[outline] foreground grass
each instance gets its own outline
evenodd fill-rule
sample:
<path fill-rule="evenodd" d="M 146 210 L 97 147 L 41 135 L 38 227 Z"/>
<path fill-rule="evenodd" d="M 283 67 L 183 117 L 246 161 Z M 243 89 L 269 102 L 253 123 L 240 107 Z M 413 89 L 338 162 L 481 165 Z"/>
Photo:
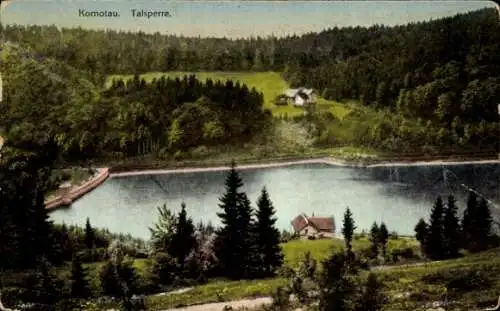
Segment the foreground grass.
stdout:
<path fill-rule="evenodd" d="M 470 255 L 458 259 L 427 263 L 421 266 L 396 267 L 386 270 L 375 270 L 386 286 L 384 290 L 388 296 L 387 310 L 403 311 L 427 308 L 430 303 L 448 301 L 455 310 L 469 310 L 494 305 L 500 293 L 500 280 L 496 277 L 500 271 L 500 249 L 495 249 L 478 254 Z M 278 278 L 255 281 L 219 281 L 196 287 L 191 291 L 182 294 L 148 297 L 147 304 L 151 310 L 159 310 L 179 306 L 224 301 L 236 300 L 260 296 L 267 296 L 279 286 L 287 285 L 289 280 Z M 322 258 L 327 256 L 329 250 L 338 247 L 336 242 L 332 245 L 328 245 L 327 240 L 318 241 L 293 241 L 284 245 L 285 253 L 285 260 L 287 265 L 295 265 L 297 256 L 293 255 L 309 244 L 313 257 Z M 414 242 L 402 240 L 393 240 L 392 247 L 409 244 L 414 246 Z M 360 242 L 357 247 L 362 246 L 364 242 Z"/>
<path fill-rule="evenodd" d="M 281 106 L 274 105 L 273 100 L 285 90 L 289 87 L 288 83 L 282 79 L 281 74 L 277 72 L 185 72 L 179 72 L 152 72 L 141 75 L 141 78 L 143 78 L 148 82 L 154 79 L 158 79 L 164 76 L 172 78 L 181 78 L 187 75 L 195 74 L 199 80 L 204 81 L 207 79 L 226 81 L 227 80 L 238 81 L 247 85 L 251 88 L 253 87 L 264 94 L 264 108 L 270 109 L 274 116 L 285 116 L 292 117 L 298 115 L 302 115 L 305 111 L 301 108 L 295 107 L 291 105 Z M 343 119 L 351 110 L 351 108 L 341 103 L 320 98 L 318 98 L 317 109 L 323 111 L 329 111 L 339 119 Z M 112 80 L 120 78 L 126 80 L 131 79 L 134 75 L 109 75 L 107 82 L 108 87 Z"/>
<path fill-rule="evenodd" d="M 220 280 L 196 287 L 194 289 L 184 293 L 169 295 L 155 295 L 147 297 L 147 306 L 152 310 L 158 310 L 172 308 L 181 306 L 242 299 L 268 296 L 279 286 L 287 285 L 289 281 L 281 277 L 277 277 L 269 279 L 249 281 L 245 280 L 241 281 L 228 281 Z M 322 239 L 320 240 L 293 240 L 283 244 L 282 245 L 285 266 L 292 268 L 297 268 L 304 257 L 306 252 L 310 252 L 312 257 L 319 262 L 327 258 L 333 250 L 341 250 L 345 242 L 341 239 Z M 416 249 L 418 248 L 418 243 L 413 239 L 403 238 L 393 239 L 389 240 L 388 247 L 389 251 L 398 248 L 410 247 Z M 359 250 L 369 246 L 369 240 L 365 237 L 360 237 L 353 242 L 353 250 Z"/>

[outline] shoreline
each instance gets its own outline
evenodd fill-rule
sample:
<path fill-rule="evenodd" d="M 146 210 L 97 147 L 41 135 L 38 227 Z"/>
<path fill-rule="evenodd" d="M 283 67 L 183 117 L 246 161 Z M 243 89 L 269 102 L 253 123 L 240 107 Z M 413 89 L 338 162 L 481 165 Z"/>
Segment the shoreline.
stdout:
<path fill-rule="evenodd" d="M 379 163 L 367 164 L 351 162 L 339 159 L 324 157 L 319 158 L 288 161 L 277 161 L 238 165 L 235 167 L 239 170 L 245 170 L 284 167 L 307 164 L 325 164 L 339 167 L 362 168 L 389 167 L 420 166 L 436 166 L 459 165 L 488 164 L 500 164 L 500 159 L 478 160 L 448 160 L 444 159 L 421 161 L 400 161 L 398 162 L 386 161 Z M 109 174 L 109 178 L 118 178 L 134 176 L 155 175 L 171 174 L 194 173 L 207 172 L 226 171 L 231 168 L 228 166 L 216 166 L 206 167 L 199 166 L 195 167 L 181 167 L 175 168 L 134 170 L 112 173 Z"/>
<path fill-rule="evenodd" d="M 44 201 L 45 207 L 48 211 L 52 211 L 65 206 L 70 206 L 74 202 L 86 194 L 90 192 L 105 182 L 109 176 L 109 168 L 99 168 L 97 174 L 87 181 L 71 190 L 67 193 L 63 195 L 58 196 L 50 200 Z"/>

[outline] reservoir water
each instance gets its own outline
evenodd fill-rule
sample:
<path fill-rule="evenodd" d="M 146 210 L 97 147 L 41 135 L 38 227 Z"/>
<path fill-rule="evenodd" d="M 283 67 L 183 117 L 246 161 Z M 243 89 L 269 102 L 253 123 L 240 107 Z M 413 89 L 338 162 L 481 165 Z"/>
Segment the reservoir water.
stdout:
<path fill-rule="evenodd" d="M 319 216 L 334 216 L 337 227 L 341 226 L 342 216 L 347 206 L 352 211 L 358 230 L 368 229 L 374 221 L 384 221 L 390 230 L 403 234 L 414 234 L 413 228 L 420 217 L 426 218 L 437 196 L 442 195 L 444 200 L 450 193 L 456 197 L 460 212 L 464 209 L 467 192 L 466 187 L 472 188 L 490 201 L 494 215 L 500 214 L 497 210 L 500 206 L 500 164 L 487 164 L 408 166 L 356 168 L 334 166 L 323 164 L 304 164 L 282 167 L 241 170 L 240 174 L 244 183 L 244 188 L 254 206 L 263 186 L 267 188 L 277 213 L 277 224 L 280 229 L 292 230 L 290 221 L 300 213 Z M 174 211 L 179 211 L 182 202 L 186 203 L 188 213 L 195 220 L 220 224 L 217 216 L 219 199 L 224 190 L 225 171 L 147 175 L 110 178 L 102 185 L 73 204 L 70 208 L 57 210 L 51 213 L 51 219 L 59 223 L 84 225 L 87 216 L 94 226 L 106 228 L 114 232 L 129 233 L 136 237 L 149 238 L 149 229 L 157 219 L 157 207 L 165 204 Z"/>

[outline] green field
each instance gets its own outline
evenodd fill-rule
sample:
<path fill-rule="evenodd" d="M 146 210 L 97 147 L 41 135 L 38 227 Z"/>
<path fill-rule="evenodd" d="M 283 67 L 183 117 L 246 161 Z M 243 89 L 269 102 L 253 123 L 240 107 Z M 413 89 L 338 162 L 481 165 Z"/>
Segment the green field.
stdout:
<path fill-rule="evenodd" d="M 209 78 L 213 80 L 219 80 L 224 81 L 229 80 L 238 81 L 247 85 L 251 88 L 253 87 L 264 94 L 264 107 L 270 109 L 275 116 L 288 115 L 289 117 L 303 114 L 303 109 L 289 105 L 285 106 L 276 106 L 273 102 L 274 98 L 290 86 L 282 78 L 280 73 L 274 72 L 183 72 L 153 72 L 140 75 L 148 82 L 155 78 L 157 79 L 163 76 L 174 78 L 192 74 L 196 75 L 199 80 L 204 81 Z M 317 105 L 317 110 L 329 111 L 335 116 L 340 119 L 347 115 L 352 109 L 348 106 L 340 103 L 319 98 Z M 114 79 L 118 78 L 127 79 L 131 79 L 133 75 L 112 75 L 108 77 L 107 86 Z"/>

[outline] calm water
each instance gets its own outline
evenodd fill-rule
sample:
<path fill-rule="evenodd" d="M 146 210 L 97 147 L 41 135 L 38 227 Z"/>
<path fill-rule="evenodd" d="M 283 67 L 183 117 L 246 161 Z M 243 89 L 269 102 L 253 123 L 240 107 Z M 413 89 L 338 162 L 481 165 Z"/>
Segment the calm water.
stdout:
<path fill-rule="evenodd" d="M 266 186 L 277 211 L 278 225 L 281 229 L 291 229 L 290 221 L 299 213 L 334 216 L 339 228 L 345 207 L 349 206 L 355 219 L 358 229 L 368 229 L 374 221 L 384 221 L 391 231 L 395 230 L 401 234 L 413 234 L 413 228 L 419 218 L 427 216 L 437 195 L 447 196 L 452 193 L 457 197 L 459 208 L 464 208 L 466 191 L 459 184 L 464 184 L 478 191 L 500 206 L 500 165 L 420 166 L 361 168 L 336 167 L 323 164 L 310 164 L 285 167 L 245 170 L 240 172 L 245 184 L 244 189 L 255 204 L 262 187 Z M 98 188 L 73 204 L 71 208 L 56 211 L 51 214 L 53 221 L 84 225 L 87 216 L 96 227 L 108 227 L 111 231 L 127 233 L 144 238 L 150 237 L 148 228 L 157 220 L 157 207 L 165 203 L 170 208 L 178 212 L 182 201 L 186 202 L 188 213 L 196 220 L 211 221 L 215 224 L 219 223 L 216 214 L 218 210 L 218 200 L 224 190 L 224 181 L 226 172 L 189 173 L 111 178 Z"/>

